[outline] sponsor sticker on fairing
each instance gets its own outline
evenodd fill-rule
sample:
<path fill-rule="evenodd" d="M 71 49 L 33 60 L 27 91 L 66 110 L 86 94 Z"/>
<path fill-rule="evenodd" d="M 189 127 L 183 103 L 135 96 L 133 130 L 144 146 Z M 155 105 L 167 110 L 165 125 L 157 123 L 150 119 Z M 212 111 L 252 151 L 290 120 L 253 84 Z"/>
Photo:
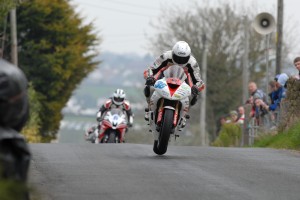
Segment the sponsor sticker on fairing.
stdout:
<path fill-rule="evenodd" d="M 177 91 L 178 94 L 182 96 L 185 96 L 186 94 L 186 90 L 185 90 L 181 88 L 180 87 Z"/>
<path fill-rule="evenodd" d="M 167 86 L 167 84 L 161 81 L 157 81 L 154 86 L 154 88 L 162 89 L 163 88 Z"/>
<path fill-rule="evenodd" d="M 118 118 L 118 115 L 113 115 L 113 120 L 118 120 L 119 116 Z"/>
<path fill-rule="evenodd" d="M 180 97 L 181 99 L 181 95 L 177 94 L 175 94 L 172 96 L 179 99 Z"/>
<path fill-rule="evenodd" d="M 183 84 L 182 86 L 181 84 L 181 88 L 185 90 L 189 90 L 187 89 L 191 88 L 187 85 Z"/>
<path fill-rule="evenodd" d="M 162 91 L 162 95 L 166 97 L 169 97 L 170 96 L 168 92 L 164 91 Z"/>

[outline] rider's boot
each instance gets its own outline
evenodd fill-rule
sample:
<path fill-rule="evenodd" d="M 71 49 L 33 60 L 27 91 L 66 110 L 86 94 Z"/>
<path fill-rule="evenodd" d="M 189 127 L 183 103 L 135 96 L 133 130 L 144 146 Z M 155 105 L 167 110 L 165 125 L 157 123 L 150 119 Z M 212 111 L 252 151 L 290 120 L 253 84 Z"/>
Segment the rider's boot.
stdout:
<path fill-rule="evenodd" d="M 97 128 L 94 133 L 95 141 L 93 142 L 97 144 L 101 142 L 99 139 L 100 132 L 101 130 L 101 124 L 103 123 L 100 122 Z"/>
<path fill-rule="evenodd" d="M 145 108 L 145 116 L 144 117 L 146 121 L 149 121 L 149 108 Z"/>
<path fill-rule="evenodd" d="M 146 121 L 149 121 L 149 111 L 150 97 L 151 96 L 150 92 L 151 94 L 150 90 L 150 86 L 146 86 L 144 89 L 144 94 L 146 98 L 147 104 L 147 108 L 145 108 L 145 117 L 144 117 Z"/>
<path fill-rule="evenodd" d="M 181 120 L 178 125 L 178 131 L 182 131 L 182 130 L 186 125 L 186 120 L 190 118 L 190 117 L 188 114 L 186 115 L 185 116 L 181 118 Z"/>
<path fill-rule="evenodd" d="M 186 118 L 184 117 L 182 117 L 181 120 L 178 125 L 178 131 L 182 131 L 182 130 L 186 125 Z"/>

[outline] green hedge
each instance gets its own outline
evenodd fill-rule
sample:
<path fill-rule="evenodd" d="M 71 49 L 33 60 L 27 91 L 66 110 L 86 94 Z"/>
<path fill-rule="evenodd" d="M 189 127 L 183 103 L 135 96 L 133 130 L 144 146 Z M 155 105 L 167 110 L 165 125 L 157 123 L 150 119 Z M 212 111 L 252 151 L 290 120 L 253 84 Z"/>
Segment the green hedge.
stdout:
<path fill-rule="evenodd" d="M 217 139 L 211 144 L 212 146 L 225 147 L 239 146 L 239 142 L 241 137 L 242 131 L 241 126 L 236 124 L 229 123 L 227 124 L 222 125 L 222 127 L 220 131 L 220 133 Z"/>

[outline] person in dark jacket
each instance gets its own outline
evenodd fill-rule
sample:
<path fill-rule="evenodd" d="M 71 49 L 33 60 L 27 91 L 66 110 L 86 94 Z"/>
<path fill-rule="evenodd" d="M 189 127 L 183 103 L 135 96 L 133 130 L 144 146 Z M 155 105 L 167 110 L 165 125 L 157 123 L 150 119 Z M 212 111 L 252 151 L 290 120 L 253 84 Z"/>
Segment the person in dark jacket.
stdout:
<path fill-rule="evenodd" d="M 0 180 L 7 180 L 26 185 L 31 155 L 29 148 L 23 136 L 19 133 L 27 121 L 29 116 L 29 106 L 27 92 L 27 79 L 21 70 L 17 67 L 5 61 L 0 59 L 0 163 L 1 169 L 0 176 Z M 29 199 L 28 193 L 26 190 L 24 196 L 22 199 Z"/>
<path fill-rule="evenodd" d="M 257 101 L 258 104 L 264 108 L 264 109 L 270 111 L 268 110 L 274 111 L 279 107 L 282 100 L 283 99 L 286 97 L 286 83 L 289 77 L 288 76 L 286 73 L 281 73 L 279 77 L 277 82 L 276 85 L 277 90 L 274 92 L 277 94 L 273 95 L 277 98 L 274 98 L 273 103 L 269 105 L 262 101 Z"/>

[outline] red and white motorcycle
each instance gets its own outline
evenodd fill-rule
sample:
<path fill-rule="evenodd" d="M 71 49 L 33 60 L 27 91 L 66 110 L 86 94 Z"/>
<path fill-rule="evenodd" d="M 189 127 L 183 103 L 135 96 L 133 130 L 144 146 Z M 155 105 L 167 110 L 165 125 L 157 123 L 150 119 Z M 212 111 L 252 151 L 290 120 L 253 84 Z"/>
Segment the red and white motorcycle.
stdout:
<path fill-rule="evenodd" d="M 176 139 L 185 126 L 186 121 L 187 113 L 189 109 L 189 98 L 191 95 L 191 87 L 184 81 L 188 78 L 183 68 L 177 65 L 171 66 L 163 72 L 164 76 L 163 78 L 157 80 L 154 85 L 154 91 L 151 97 L 150 103 L 149 118 L 150 132 L 152 132 L 154 137 L 154 141 L 153 150 L 156 154 L 161 155 L 166 153 L 170 136 L 172 136 Z"/>
<path fill-rule="evenodd" d="M 115 108 L 106 112 L 104 117 L 102 121 L 99 124 L 98 131 L 96 131 L 96 138 L 95 143 L 122 143 L 124 142 L 124 138 L 127 127 L 127 121 L 126 114 L 120 109 Z"/>

